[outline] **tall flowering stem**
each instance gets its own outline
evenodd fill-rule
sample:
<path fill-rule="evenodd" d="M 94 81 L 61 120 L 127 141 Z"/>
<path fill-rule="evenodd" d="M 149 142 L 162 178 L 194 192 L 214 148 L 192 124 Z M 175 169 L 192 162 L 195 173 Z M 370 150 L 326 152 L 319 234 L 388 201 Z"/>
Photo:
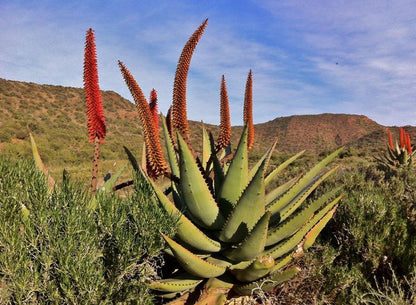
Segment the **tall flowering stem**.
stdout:
<path fill-rule="evenodd" d="M 410 139 L 410 135 L 407 133 L 405 133 L 405 147 L 404 147 L 411 156 L 412 153 L 412 148 Z"/>
<path fill-rule="evenodd" d="M 88 126 L 89 142 L 94 144 L 94 152 L 92 176 L 90 190 L 92 192 L 96 190 L 98 172 L 99 150 L 99 146 L 106 135 L 106 126 L 102 102 L 102 98 L 99 86 L 95 39 L 94 31 L 90 28 L 86 34 L 85 52 L 84 59 L 84 86 L 86 101 L 88 121 Z"/>
<path fill-rule="evenodd" d="M 217 142 L 216 151 L 229 145 L 231 137 L 231 125 L 230 118 L 229 103 L 228 96 L 225 79 L 224 75 L 222 76 L 220 96 L 221 97 L 220 104 L 220 134 L 218 138 Z"/>
<path fill-rule="evenodd" d="M 168 166 L 164 158 L 159 138 L 159 131 L 156 129 L 154 117 L 151 112 L 150 107 L 141 89 L 130 72 L 120 60 L 119 62 L 119 66 L 124 79 L 132 95 L 136 105 L 143 128 L 144 138 L 146 150 L 147 162 L 149 168 L 152 172 L 152 177 L 166 176 L 170 177 L 171 175 L 168 170 Z"/>
<path fill-rule="evenodd" d="M 253 118 L 252 105 L 253 101 L 252 90 L 252 72 L 250 69 L 248 76 L 246 84 L 245 92 L 244 107 L 244 112 L 243 116 L 244 120 L 244 124 L 248 124 L 248 148 L 249 150 L 253 147 L 254 143 L 254 127 Z"/>
<path fill-rule="evenodd" d="M 175 76 L 173 92 L 172 124 L 174 129 L 180 132 L 185 141 L 189 144 L 190 139 L 189 130 L 189 126 L 187 118 L 186 101 L 186 90 L 188 71 L 189 71 L 192 55 L 206 27 L 208 20 L 206 19 L 198 28 L 189 39 L 185 45 L 179 59 Z"/>
<path fill-rule="evenodd" d="M 393 150 L 394 148 L 393 140 L 391 131 L 389 130 L 387 130 L 388 138 L 389 147 Z"/>

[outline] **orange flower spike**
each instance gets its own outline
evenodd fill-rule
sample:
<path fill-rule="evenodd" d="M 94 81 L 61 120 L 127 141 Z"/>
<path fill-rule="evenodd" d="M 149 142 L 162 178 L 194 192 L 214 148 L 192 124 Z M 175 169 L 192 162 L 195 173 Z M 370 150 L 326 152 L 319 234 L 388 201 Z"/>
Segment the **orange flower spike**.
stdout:
<path fill-rule="evenodd" d="M 149 104 L 150 110 L 153 116 L 154 121 L 156 130 L 158 131 L 159 129 L 159 118 L 158 114 L 157 95 L 157 91 L 154 89 L 153 88 L 150 94 Z"/>
<path fill-rule="evenodd" d="M 230 118 L 229 103 L 228 96 L 225 79 L 224 74 L 222 77 L 220 96 L 221 96 L 220 107 L 220 134 L 217 141 L 217 145 L 216 149 L 219 150 L 229 145 L 231 137 L 231 125 Z"/>
<path fill-rule="evenodd" d="M 89 142 L 94 142 L 96 137 L 100 140 L 104 139 L 106 135 L 106 125 L 102 102 L 102 98 L 99 86 L 98 78 L 98 74 L 95 39 L 94 30 L 88 29 L 86 36 L 84 64 L 84 87 L 87 106 L 88 126 Z"/>
<path fill-rule="evenodd" d="M 147 156 L 148 156 L 148 162 L 147 162 L 154 173 L 155 177 L 163 175 L 170 175 L 166 161 L 164 159 L 158 133 L 154 127 L 154 120 L 149 106 L 141 89 L 129 71 L 120 60 L 119 62 L 119 66 L 128 87 L 136 104 L 138 111 L 140 120 L 143 126 L 144 137 Z"/>
<path fill-rule="evenodd" d="M 248 148 L 249 150 L 253 147 L 254 143 L 254 126 L 253 122 L 252 101 L 252 72 L 250 69 L 248 76 L 246 84 L 245 92 L 244 107 L 244 124 L 248 124 Z"/>
<path fill-rule="evenodd" d="M 193 52 L 207 25 L 208 19 L 206 19 L 198 28 L 189 39 L 185 45 L 179 59 L 175 75 L 173 94 L 172 124 L 174 129 L 180 132 L 185 141 L 189 143 L 189 128 L 186 109 L 186 92 L 187 78 L 191 60 Z"/>
<path fill-rule="evenodd" d="M 390 130 L 387 130 L 388 138 L 389 147 L 393 150 L 394 150 L 394 146 L 392 136 L 392 132 L 391 134 Z"/>
<path fill-rule="evenodd" d="M 410 136 L 407 132 L 406 135 L 406 149 L 407 151 L 411 156 L 412 152 L 412 148 L 411 143 Z"/>

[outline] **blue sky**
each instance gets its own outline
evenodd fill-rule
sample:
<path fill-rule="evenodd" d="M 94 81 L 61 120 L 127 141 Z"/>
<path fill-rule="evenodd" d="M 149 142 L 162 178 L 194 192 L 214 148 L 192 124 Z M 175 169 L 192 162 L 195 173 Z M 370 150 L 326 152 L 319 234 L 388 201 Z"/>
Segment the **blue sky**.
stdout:
<path fill-rule="evenodd" d="M 209 18 L 208 26 L 194 54 L 188 79 L 188 118 L 215 124 L 219 124 L 219 92 L 221 76 L 226 76 L 233 125 L 242 124 L 242 109 L 245 83 L 249 69 L 253 70 L 254 122 L 261 123 L 278 117 L 301 114 L 336 113 L 362 114 L 384 125 L 416 125 L 416 1 L 409 1 L 337 1 L 296 1 L 214 0 L 184 1 L 137 0 L 127 1 L 64 1 L 60 0 L 10 1 L 0 0 L 0 78 L 77 87 L 82 87 L 83 50 L 86 30 L 91 27 L 95 30 L 100 84 L 101 89 L 114 91 L 132 100 L 118 69 L 117 60 L 123 60 L 146 94 L 154 87 L 159 93 L 159 109 L 165 114 L 171 102 L 172 87 L 176 65 L 183 46 L 193 32 L 205 18 Z"/>

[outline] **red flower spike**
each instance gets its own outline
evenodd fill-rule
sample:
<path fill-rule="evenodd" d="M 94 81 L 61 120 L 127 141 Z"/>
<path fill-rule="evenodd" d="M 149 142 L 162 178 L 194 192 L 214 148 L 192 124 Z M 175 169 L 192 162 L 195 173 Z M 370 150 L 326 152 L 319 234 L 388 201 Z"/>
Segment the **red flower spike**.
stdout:
<path fill-rule="evenodd" d="M 392 132 L 391 134 L 390 130 L 387 130 L 388 138 L 389 147 L 393 150 L 394 150 L 394 146 L 392 136 Z"/>
<path fill-rule="evenodd" d="M 152 113 L 155 125 L 155 130 L 159 130 L 159 118 L 158 114 L 157 95 L 157 91 L 154 89 L 153 88 L 150 94 L 149 105 L 151 113 Z"/>
<path fill-rule="evenodd" d="M 407 151 L 411 156 L 412 153 L 412 148 L 410 138 L 410 136 L 407 132 L 406 134 L 406 142 L 405 140 L 406 147 L 405 147 Z"/>
<path fill-rule="evenodd" d="M 248 124 L 248 148 L 249 150 L 253 147 L 254 143 L 254 126 L 253 122 L 252 101 L 252 72 L 250 69 L 248 76 L 246 84 L 245 92 L 244 107 L 244 124 Z"/>
<path fill-rule="evenodd" d="M 99 86 L 98 78 L 98 74 L 96 53 L 95 38 L 93 30 L 89 29 L 86 35 L 84 63 L 84 87 L 87 105 L 88 125 L 89 142 L 94 142 L 96 137 L 101 141 L 106 137 L 106 126 L 102 103 L 102 98 Z"/>

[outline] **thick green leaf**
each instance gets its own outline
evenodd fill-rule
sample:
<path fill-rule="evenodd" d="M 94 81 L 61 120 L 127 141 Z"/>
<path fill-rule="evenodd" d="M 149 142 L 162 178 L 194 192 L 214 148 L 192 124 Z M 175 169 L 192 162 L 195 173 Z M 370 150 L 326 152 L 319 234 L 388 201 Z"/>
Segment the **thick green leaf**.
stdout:
<path fill-rule="evenodd" d="M 267 239 L 266 246 L 270 246 L 275 244 L 282 240 L 283 240 L 292 235 L 301 228 L 306 221 L 330 199 L 338 192 L 340 188 L 337 188 L 326 193 L 320 197 L 316 200 L 310 203 L 303 208 L 299 210 L 289 218 L 282 222 L 275 228 L 269 229 Z"/>
<path fill-rule="evenodd" d="M 271 191 L 266 194 L 266 207 L 267 207 L 272 204 L 281 196 L 294 185 L 296 184 L 296 183 L 300 178 L 301 177 L 296 177 L 277 187 Z"/>
<path fill-rule="evenodd" d="M 139 171 L 139 166 L 137 162 L 137 160 L 133 154 L 131 152 L 126 146 L 123 146 L 124 149 L 132 166 L 135 171 Z"/>
<path fill-rule="evenodd" d="M 289 238 L 273 247 L 269 249 L 264 251 L 262 255 L 266 256 L 269 255 L 276 259 L 294 250 L 301 242 L 309 231 L 336 205 L 339 200 L 340 199 L 336 199 L 327 205 L 317 213 L 298 231 Z"/>
<path fill-rule="evenodd" d="M 279 211 L 287 205 L 302 192 L 303 189 L 308 186 L 325 167 L 329 163 L 341 152 L 342 148 L 340 148 L 325 158 L 315 166 L 299 180 L 297 184 L 296 184 L 277 201 L 267 208 L 274 214 Z"/>
<path fill-rule="evenodd" d="M 264 174 L 265 161 L 263 161 L 256 174 L 244 191 L 233 211 L 232 211 L 220 233 L 219 238 L 221 241 L 228 242 L 234 242 L 234 243 L 242 241 L 252 229 L 257 222 L 265 213 L 265 197 Z"/>
<path fill-rule="evenodd" d="M 282 171 L 289 165 L 302 155 L 305 151 L 306 150 L 304 150 L 293 156 L 281 164 L 275 169 L 265 178 L 265 182 L 266 186 Z"/>
<path fill-rule="evenodd" d="M 242 134 L 236 151 L 229 168 L 224 179 L 224 181 L 219 191 L 219 198 L 220 204 L 224 207 L 229 207 L 225 210 L 231 211 L 236 204 L 248 182 L 248 161 L 247 138 L 247 134 L 248 130 L 247 126 L 245 126 Z"/>
<path fill-rule="evenodd" d="M 188 250 L 177 243 L 164 234 L 162 234 L 172 251 L 175 257 L 184 270 L 193 275 L 199 277 L 203 278 L 207 278 L 216 277 L 222 275 L 226 271 L 225 267 L 215 265 L 206 261 L 192 253 Z"/>
<path fill-rule="evenodd" d="M 187 218 L 181 213 L 169 199 L 155 184 L 151 179 L 147 179 L 151 184 L 160 203 L 165 210 L 174 220 L 178 220 L 176 237 L 177 237 L 182 241 L 193 248 L 201 251 L 210 252 L 216 252 L 220 251 L 221 247 L 220 243 L 212 239 L 207 236 Z"/>
<path fill-rule="evenodd" d="M 31 132 L 29 132 L 29 134 L 31 145 L 33 157 L 36 165 L 40 171 L 42 171 L 44 175 L 47 180 L 47 185 L 48 183 L 49 190 L 53 190 L 55 183 L 54 179 L 50 175 L 47 169 L 42 160 L 37 146 L 34 138 Z"/>
<path fill-rule="evenodd" d="M 170 167 L 172 174 L 177 177 L 180 177 L 180 173 L 177 159 L 176 155 L 168 129 L 166 125 L 166 120 L 162 115 L 162 123 L 165 141 L 165 145 L 166 145 Z"/>
<path fill-rule="evenodd" d="M 287 254 L 289 255 L 284 256 L 275 262 L 275 264 L 270 272 L 271 273 L 273 273 L 279 271 L 285 267 L 293 260 L 293 255 L 291 254 Z"/>
<path fill-rule="evenodd" d="M 257 171 L 258 167 L 261 165 L 264 160 L 266 160 L 266 163 L 265 170 L 267 170 L 267 167 L 269 163 L 271 156 L 277 144 L 278 140 L 278 138 L 276 138 L 276 139 L 272 145 L 268 150 L 257 162 L 254 167 L 250 170 L 249 177 L 248 181 L 252 180 L 252 179 Z"/>
<path fill-rule="evenodd" d="M 284 207 L 279 211 L 278 210 L 280 222 L 281 221 L 283 221 L 291 215 L 306 199 L 312 192 L 314 190 L 328 177 L 338 169 L 338 167 L 335 167 L 319 177 L 319 178 L 313 180 L 313 182 L 306 187 L 300 193 L 294 200 Z"/>
<path fill-rule="evenodd" d="M 209 137 L 207 132 L 203 124 L 202 125 L 202 165 L 204 169 L 206 168 L 208 160 L 209 160 L 211 155 L 212 149 Z M 209 171 L 209 169 L 205 169 L 208 171 Z"/>
<path fill-rule="evenodd" d="M 187 145 L 179 133 L 178 136 L 178 145 L 180 164 L 179 163 L 180 173 L 180 193 L 181 197 L 185 203 L 190 216 L 196 223 L 205 228 L 214 229 L 220 229 L 225 221 L 222 215 L 220 214 L 218 205 L 215 201 L 193 156 Z"/>
<path fill-rule="evenodd" d="M 99 190 L 104 192 L 109 193 L 113 191 L 113 188 L 118 179 L 124 171 L 126 169 L 127 165 L 126 165 L 121 168 L 115 173 L 101 186 Z"/>
<path fill-rule="evenodd" d="M 267 236 L 268 226 L 271 214 L 267 211 L 260 220 L 256 224 L 253 229 L 247 237 L 238 247 L 224 252 L 224 256 L 234 261 L 243 261 L 250 260 L 254 259 L 257 255 L 263 251 L 265 246 Z"/>
<path fill-rule="evenodd" d="M 148 288 L 159 291 L 164 292 L 181 292 L 193 288 L 199 284 L 204 279 L 197 277 L 193 276 L 189 274 L 183 274 L 179 276 L 174 278 L 153 281 L 148 284 Z"/>
<path fill-rule="evenodd" d="M 304 239 L 303 244 L 302 246 L 304 250 L 306 250 L 313 245 L 317 237 L 322 230 L 332 217 L 336 210 L 338 206 L 337 205 L 331 210 L 322 218 L 320 220 L 307 234 Z"/>
<path fill-rule="evenodd" d="M 264 257 L 258 258 L 252 262 L 249 266 L 243 269 L 232 269 L 231 272 L 239 281 L 244 282 L 249 282 L 258 280 L 260 278 L 265 276 L 271 271 L 275 264 L 275 260 L 270 256 L 268 257 Z"/>

